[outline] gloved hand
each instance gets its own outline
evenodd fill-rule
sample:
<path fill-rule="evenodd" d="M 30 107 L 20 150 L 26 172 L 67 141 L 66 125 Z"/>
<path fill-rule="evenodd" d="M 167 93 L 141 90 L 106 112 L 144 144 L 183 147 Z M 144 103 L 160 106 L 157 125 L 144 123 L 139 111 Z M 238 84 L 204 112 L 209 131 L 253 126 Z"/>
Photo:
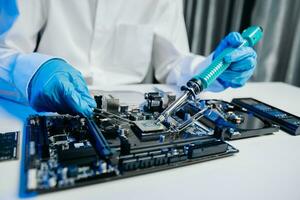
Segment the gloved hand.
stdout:
<path fill-rule="evenodd" d="M 224 57 L 224 62 L 231 63 L 229 67 L 216 79 L 225 89 L 229 87 L 235 88 L 243 86 L 252 75 L 256 66 L 256 61 L 257 55 L 253 48 L 249 47 L 241 47 L 236 49 L 236 50 L 229 54 Z M 213 59 L 217 57 L 225 48 L 232 47 L 237 48 L 244 40 L 240 34 L 236 32 L 232 32 L 225 37 L 218 46 L 214 52 Z"/>
<path fill-rule="evenodd" d="M 59 59 L 52 59 L 42 65 L 31 80 L 28 88 L 29 98 L 29 103 L 35 110 L 40 111 L 66 113 L 74 115 L 79 114 L 88 117 L 92 115 L 93 108 L 95 108 L 96 104 L 93 98 L 89 94 L 85 81 L 82 76 L 80 72 L 75 69 L 70 65 L 64 61 Z"/>

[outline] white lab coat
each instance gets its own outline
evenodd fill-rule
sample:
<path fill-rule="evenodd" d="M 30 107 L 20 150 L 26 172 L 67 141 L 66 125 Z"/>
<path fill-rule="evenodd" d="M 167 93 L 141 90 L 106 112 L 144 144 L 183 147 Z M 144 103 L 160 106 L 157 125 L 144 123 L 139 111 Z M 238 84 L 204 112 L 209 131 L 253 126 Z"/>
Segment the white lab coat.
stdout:
<path fill-rule="evenodd" d="M 182 84 L 205 65 L 211 61 L 210 57 L 203 63 L 204 57 L 191 54 L 189 50 L 181 0 L 86 0 L 82 1 L 76 0 L 20 0 L 18 4 L 19 16 L 10 30 L 5 34 L 0 36 L 0 96 L 20 102 L 27 102 L 28 95 L 27 90 L 29 82 L 40 66 L 48 60 L 54 58 L 61 58 L 67 61 L 81 72 L 89 84 L 98 86 L 139 83 L 143 82 L 148 72 L 153 69 L 155 77 L 159 82 L 171 84 Z"/>

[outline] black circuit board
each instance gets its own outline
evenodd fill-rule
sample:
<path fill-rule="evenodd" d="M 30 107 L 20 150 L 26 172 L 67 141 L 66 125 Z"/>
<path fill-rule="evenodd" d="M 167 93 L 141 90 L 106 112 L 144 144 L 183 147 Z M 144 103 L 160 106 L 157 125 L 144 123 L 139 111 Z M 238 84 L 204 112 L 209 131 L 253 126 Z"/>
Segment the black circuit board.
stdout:
<path fill-rule="evenodd" d="M 204 117 L 200 119 L 202 123 L 212 128 L 217 128 L 222 129 L 224 138 L 230 140 L 246 138 L 257 136 L 268 135 L 273 133 L 279 131 L 279 126 L 274 123 L 267 118 L 258 114 L 239 105 L 221 100 L 207 99 L 209 100 L 200 100 L 198 108 L 199 109 L 203 108 L 209 105 L 213 105 L 213 107 L 206 112 Z"/>
<path fill-rule="evenodd" d="M 7 132 L 3 133 L 0 133 L 0 161 L 14 160 L 18 159 L 18 148 L 19 144 L 18 140 L 19 136 L 19 132 Z"/>
<path fill-rule="evenodd" d="M 255 99 L 251 98 L 235 98 L 237 99 L 233 99 L 233 103 L 244 107 L 251 111 L 255 112 L 264 117 L 279 125 L 281 129 L 292 135 L 300 135 L 300 117 L 297 116 L 270 105 Z"/>
<path fill-rule="evenodd" d="M 179 126 L 198 112 L 187 105 L 177 111 L 172 117 L 170 124 L 154 124 L 154 120 L 162 109 L 163 103 L 159 102 L 160 98 L 154 95 L 146 98 L 152 100 L 143 107 L 131 109 L 114 101 L 103 109 L 103 98 L 96 97 L 98 107 L 95 111 L 92 119 L 76 116 L 65 115 L 41 116 L 36 115 L 28 118 L 25 146 L 24 169 L 25 179 L 24 188 L 26 193 L 34 192 L 43 193 L 113 180 L 162 170 L 229 156 L 239 151 L 224 141 L 220 133 L 196 120 L 179 130 L 174 124 Z"/>

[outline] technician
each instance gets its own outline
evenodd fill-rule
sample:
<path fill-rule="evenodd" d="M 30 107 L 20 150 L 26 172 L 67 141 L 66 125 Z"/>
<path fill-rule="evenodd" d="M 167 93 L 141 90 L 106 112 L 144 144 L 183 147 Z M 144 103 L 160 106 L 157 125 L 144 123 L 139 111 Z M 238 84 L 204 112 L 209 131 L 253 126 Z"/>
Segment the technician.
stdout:
<path fill-rule="evenodd" d="M 87 0 L 83 1 L 71 0 L 21 0 L 17 2 L 18 9 L 12 9 L 0 4 L 0 96 L 19 102 L 30 104 L 36 111 L 46 111 L 75 114 L 90 116 L 93 109 L 96 105 L 88 90 L 87 85 L 99 86 L 142 83 L 146 81 L 149 73 L 153 71 L 155 79 L 161 83 L 182 85 L 194 75 L 202 71 L 226 47 L 236 47 L 243 42 L 241 34 L 233 32 L 224 38 L 213 53 L 207 57 L 196 55 L 189 52 L 189 48 L 183 14 L 182 0 Z M 238 49 L 223 59 L 233 64 L 221 75 L 209 89 L 211 91 L 221 91 L 229 87 L 235 88 L 243 86 L 253 73 L 256 63 L 256 53 L 251 47 L 244 47 Z M 11 0 L 0 0 L 6 4 Z M 15 12 L 7 12 L 7 7 Z M 19 15 L 15 20 L 15 14 Z M 14 23 L 10 23 L 13 18 Z"/>

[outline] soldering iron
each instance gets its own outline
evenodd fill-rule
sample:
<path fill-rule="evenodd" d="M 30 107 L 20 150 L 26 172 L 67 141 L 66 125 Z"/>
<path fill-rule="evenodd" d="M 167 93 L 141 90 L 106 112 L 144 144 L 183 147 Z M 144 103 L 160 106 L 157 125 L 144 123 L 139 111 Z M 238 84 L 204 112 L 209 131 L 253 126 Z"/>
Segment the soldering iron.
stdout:
<path fill-rule="evenodd" d="M 221 52 L 205 70 L 201 73 L 195 76 L 187 82 L 186 86 L 182 86 L 181 88 L 184 92 L 182 96 L 175 101 L 160 114 L 155 123 L 163 122 L 171 115 L 173 111 L 180 106 L 189 99 L 191 98 L 195 99 L 197 95 L 205 89 L 221 75 L 230 65 L 230 63 L 223 62 L 223 58 L 228 54 L 234 51 L 236 48 L 226 48 Z M 241 36 L 243 37 L 244 41 L 242 44 L 237 47 L 237 48 L 244 47 L 252 47 L 262 38 L 263 34 L 263 29 L 258 26 L 250 26 L 242 32 Z"/>

